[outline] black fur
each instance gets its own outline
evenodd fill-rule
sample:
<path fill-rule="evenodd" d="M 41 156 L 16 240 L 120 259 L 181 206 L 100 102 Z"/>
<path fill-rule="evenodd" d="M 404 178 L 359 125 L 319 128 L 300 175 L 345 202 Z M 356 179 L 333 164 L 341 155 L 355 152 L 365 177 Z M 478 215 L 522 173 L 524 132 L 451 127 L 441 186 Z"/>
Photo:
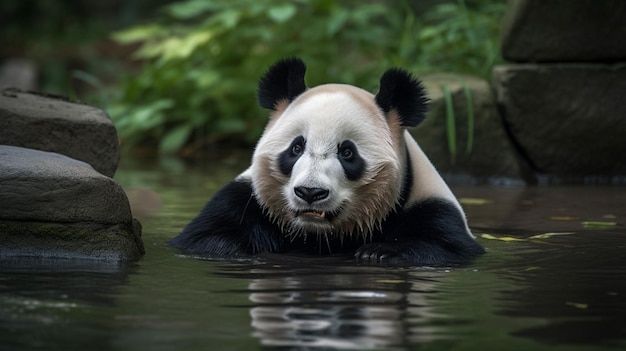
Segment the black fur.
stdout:
<path fill-rule="evenodd" d="M 337 237 L 324 238 L 313 235 L 288 238 L 281 231 L 280 227 L 270 220 L 259 205 L 253 195 L 251 186 L 248 182 L 232 181 L 220 190 L 193 221 L 187 225 L 179 235 L 168 242 L 167 244 L 191 253 L 204 254 L 215 257 L 236 257 L 267 253 L 289 253 L 299 252 L 314 254 L 342 253 L 355 256 L 358 260 L 376 262 L 391 262 L 415 265 L 444 265 L 464 263 L 483 253 L 483 248 L 467 234 L 462 214 L 454 205 L 442 199 L 432 198 L 421 202 L 408 209 L 399 208 L 383 222 L 380 229 L 373 233 L 371 242 L 365 243 L 360 235 L 354 235 L 341 240 Z"/>
<path fill-rule="evenodd" d="M 389 113 L 392 109 L 396 110 L 404 127 L 414 127 L 421 123 L 425 118 L 428 100 L 426 96 L 425 90 L 421 83 L 407 72 L 400 69 L 395 68 L 389 70 L 384 73 L 380 80 L 380 88 L 375 98 L 377 105 L 382 109 L 385 114 Z"/>
<path fill-rule="evenodd" d="M 279 61 L 271 66 L 264 76 L 260 79 L 258 93 L 258 101 L 260 106 L 267 109 L 274 110 L 280 101 L 287 100 L 289 103 L 306 90 L 304 78 L 306 70 L 304 62 L 298 58 L 289 58 Z"/>
<path fill-rule="evenodd" d="M 306 142 L 303 136 L 297 136 L 291 143 L 287 149 L 280 153 L 278 158 L 279 168 L 282 173 L 287 176 L 291 174 L 293 167 L 304 151 L 306 146 Z"/>
<path fill-rule="evenodd" d="M 204 254 L 219 257 L 233 257 L 264 252 L 279 252 L 283 250 L 283 236 L 280 232 L 280 228 L 266 217 L 252 193 L 251 185 L 246 182 L 232 181 L 215 194 L 213 198 L 207 203 L 198 216 L 189 223 L 178 236 L 168 241 L 169 245 L 191 253 Z"/>
<path fill-rule="evenodd" d="M 473 258 L 484 253 L 484 249 L 472 238 L 468 235 L 465 226 L 465 222 L 461 213 L 453 204 L 443 199 L 431 198 L 420 202 L 408 209 L 391 214 L 383 223 L 379 232 L 373 237 L 379 237 L 381 241 L 364 244 L 355 253 L 355 257 L 361 260 L 374 261 L 388 260 L 387 261 L 399 260 L 421 265 L 457 264 L 467 262 Z"/>
<path fill-rule="evenodd" d="M 341 143 L 338 148 L 338 158 L 346 176 L 349 180 L 354 181 L 360 179 L 363 175 L 365 171 L 366 167 L 366 163 L 359 153 L 357 148 L 355 144 L 350 140 L 346 140 Z"/>

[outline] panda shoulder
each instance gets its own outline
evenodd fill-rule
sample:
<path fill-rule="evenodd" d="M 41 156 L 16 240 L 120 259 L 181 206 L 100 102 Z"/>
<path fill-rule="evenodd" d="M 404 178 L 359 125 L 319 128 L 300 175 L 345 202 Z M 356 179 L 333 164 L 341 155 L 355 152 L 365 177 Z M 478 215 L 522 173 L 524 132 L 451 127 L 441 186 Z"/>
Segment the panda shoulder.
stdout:
<path fill-rule="evenodd" d="M 405 131 L 405 139 L 408 155 L 407 159 L 410 164 L 410 189 L 408 197 L 405 202 L 406 206 L 411 206 L 416 203 L 432 198 L 437 198 L 446 200 L 460 208 L 460 205 L 451 190 L 418 144 L 408 131 Z"/>
<path fill-rule="evenodd" d="M 248 168 L 237 176 L 234 180 L 237 181 L 242 182 L 246 182 L 250 183 L 252 182 L 252 178 L 253 172 L 252 167 L 248 167 Z"/>

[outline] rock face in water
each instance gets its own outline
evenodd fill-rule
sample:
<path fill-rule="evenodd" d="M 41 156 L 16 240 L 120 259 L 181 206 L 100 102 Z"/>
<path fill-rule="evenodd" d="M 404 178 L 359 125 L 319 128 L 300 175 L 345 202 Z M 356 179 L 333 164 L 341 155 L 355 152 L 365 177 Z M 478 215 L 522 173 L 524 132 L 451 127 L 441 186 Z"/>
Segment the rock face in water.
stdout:
<path fill-rule="evenodd" d="M 119 155 L 117 133 L 109 117 L 101 110 L 62 99 L 5 89 L 0 96 L 0 258 L 16 257 L 61 258 L 115 261 L 129 261 L 139 259 L 144 252 L 140 224 L 133 218 L 127 197 L 122 189 L 112 178 L 118 163 Z"/>
<path fill-rule="evenodd" d="M 25 147 L 45 151 L 57 152 L 88 163 L 97 171 L 112 178 L 117 167 L 120 155 L 116 130 L 110 118 L 102 110 L 89 106 L 71 102 L 56 98 L 6 89 L 0 96 L 0 144 Z"/>
<path fill-rule="evenodd" d="M 626 65 L 554 64 L 550 65 L 522 64 L 496 67 L 494 71 L 494 85 L 498 87 L 497 92 L 498 103 L 503 106 L 503 116 L 514 140 L 526 156 L 529 162 L 538 172 L 563 177 L 577 176 L 588 177 L 616 174 L 626 174 L 626 165 L 623 161 L 623 157 L 626 153 L 626 144 L 625 140 L 626 122 L 624 115 L 626 108 Z"/>
<path fill-rule="evenodd" d="M 626 147 L 624 140 L 626 101 L 626 47 L 626 2 L 617 0 L 597 1 L 569 1 L 565 0 L 545 1 L 516 0 L 510 2 L 502 33 L 502 49 L 504 58 L 517 63 L 496 67 L 493 72 L 493 83 L 499 109 L 510 137 L 527 162 L 536 180 L 607 183 L 623 183 L 626 175 L 626 165 L 623 160 Z"/>
<path fill-rule="evenodd" d="M 74 258 L 87 258 L 122 261 L 138 259 L 143 253 L 140 225 L 132 217 L 125 193 L 114 180 L 97 172 L 88 164 L 59 154 L 11 146 L 0 145 L 0 220 L 0 256 L 28 256 Z"/>

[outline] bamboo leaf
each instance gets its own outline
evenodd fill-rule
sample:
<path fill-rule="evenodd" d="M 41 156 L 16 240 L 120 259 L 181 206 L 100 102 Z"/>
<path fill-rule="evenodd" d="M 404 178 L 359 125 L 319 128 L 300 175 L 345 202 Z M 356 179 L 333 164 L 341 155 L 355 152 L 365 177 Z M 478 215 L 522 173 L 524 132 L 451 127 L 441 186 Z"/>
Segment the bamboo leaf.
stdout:
<path fill-rule="evenodd" d="M 466 205 L 484 205 L 493 203 L 493 201 L 491 200 L 480 198 L 471 198 L 463 197 L 465 198 L 460 198 L 458 199 L 461 204 Z"/>
<path fill-rule="evenodd" d="M 618 224 L 616 222 L 596 221 L 582 221 L 582 226 L 586 228 L 607 228 L 614 227 Z"/>
<path fill-rule="evenodd" d="M 488 234 L 481 234 L 481 236 L 480 237 L 485 239 L 492 240 L 498 240 L 507 242 L 516 241 L 526 241 L 526 239 L 523 239 L 511 237 L 502 236 L 504 237 L 498 237 Z"/>
<path fill-rule="evenodd" d="M 553 236 L 566 235 L 571 235 L 576 233 L 574 232 L 547 232 L 549 233 L 545 233 L 532 236 L 527 239 L 545 239 L 549 238 Z"/>

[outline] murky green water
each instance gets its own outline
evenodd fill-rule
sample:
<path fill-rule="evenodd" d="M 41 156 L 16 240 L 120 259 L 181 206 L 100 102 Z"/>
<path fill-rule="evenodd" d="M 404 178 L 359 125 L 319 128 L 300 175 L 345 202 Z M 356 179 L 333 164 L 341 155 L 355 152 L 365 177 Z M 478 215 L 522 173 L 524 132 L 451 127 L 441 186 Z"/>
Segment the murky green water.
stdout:
<path fill-rule="evenodd" d="M 524 188 L 455 187 L 456 194 L 462 198 L 473 229 L 489 253 L 463 268 L 398 268 L 363 266 L 337 258 L 302 258 L 290 256 L 267 256 L 246 262 L 212 261 L 186 256 L 164 245 L 196 214 L 215 189 L 246 167 L 247 156 L 225 155 L 218 160 L 189 166 L 177 160 L 145 161 L 125 160 L 116 177 L 130 194 L 137 215 L 142 216 L 146 256 L 136 264 L 120 266 L 84 262 L 34 261 L 3 262 L 0 268 L 0 350 L 385 350 L 626 350 L 626 187 L 578 187 Z M 525 240 L 515 240 L 548 233 L 556 233 Z"/>

